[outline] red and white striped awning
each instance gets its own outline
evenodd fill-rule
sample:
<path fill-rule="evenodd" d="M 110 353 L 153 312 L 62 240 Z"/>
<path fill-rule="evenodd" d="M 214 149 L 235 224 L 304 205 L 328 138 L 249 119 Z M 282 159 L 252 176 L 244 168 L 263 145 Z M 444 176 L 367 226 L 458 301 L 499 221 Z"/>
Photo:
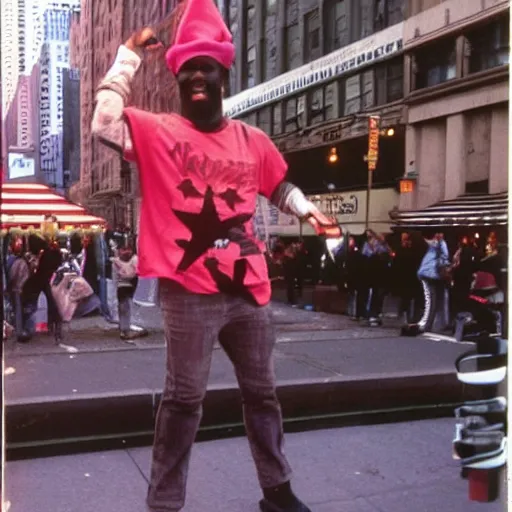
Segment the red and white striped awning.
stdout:
<path fill-rule="evenodd" d="M 2 229 L 21 227 L 26 228 L 30 226 L 38 229 L 47 214 L 55 215 L 61 228 L 68 226 L 81 227 L 101 226 L 105 223 L 104 219 L 89 214 L 85 208 L 70 201 L 57 193 L 48 186 L 39 184 L 11 183 L 3 183 L 2 187 L 1 216 L 1 225 Z"/>

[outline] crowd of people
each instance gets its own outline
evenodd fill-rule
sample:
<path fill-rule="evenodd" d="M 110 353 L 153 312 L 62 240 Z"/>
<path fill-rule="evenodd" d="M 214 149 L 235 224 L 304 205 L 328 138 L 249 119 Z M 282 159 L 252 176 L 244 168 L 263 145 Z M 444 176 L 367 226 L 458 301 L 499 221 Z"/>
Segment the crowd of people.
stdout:
<path fill-rule="evenodd" d="M 490 232 L 484 245 L 477 236 L 463 235 L 451 252 L 443 232 L 424 235 L 419 232 L 402 232 L 398 243 L 394 243 L 384 236 L 367 229 L 363 236 L 348 236 L 346 245 L 341 246 L 334 256 L 335 281 L 340 291 L 348 296 L 348 312 L 354 321 L 363 322 L 373 327 L 381 325 L 385 295 L 393 295 L 398 298 L 398 314 L 404 324 L 417 323 L 424 317 L 425 330 L 452 331 L 457 314 L 467 310 L 468 301 L 476 273 L 484 272 L 493 278 L 496 287 L 504 288 L 501 269 L 506 266 L 498 252 L 498 240 L 495 232 Z M 279 239 L 274 246 L 271 261 L 286 283 L 287 299 L 290 304 L 296 306 L 301 295 L 305 278 L 307 262 L 311 263 L 303 241 L 293 241 L 287 244 Z"/>
<path fill-rule="evenodd" d="M 131 330 L 131 306 L 137 285 L 137 257 L 133 238 L 128 233 L 115 231 L 79 233 L 61 236 L 58 230 L 57 218 L 48 214 L 40 234 L 7 233 L 2 247 L 4 295 L 7 323 L 12 326 L 17 342 L 30 342 L 37 331 L 36 319 L 38 312 L 39 299 L 42 293 L 46 299 L 47 311 L 46 325 L 48 334 L 53 335 L 56 343 L 62 342 L 62 324 L 72 319 L 92 314 L 100 314 L 109 322 L 114 323 L 113 307 L 117 309 L 121 340 L 132 342 L 135 338 L 148 334 L 144 329 Z M 109 300 L 107 289 L 110 281 L 116 289 L 117 301 Z"/>

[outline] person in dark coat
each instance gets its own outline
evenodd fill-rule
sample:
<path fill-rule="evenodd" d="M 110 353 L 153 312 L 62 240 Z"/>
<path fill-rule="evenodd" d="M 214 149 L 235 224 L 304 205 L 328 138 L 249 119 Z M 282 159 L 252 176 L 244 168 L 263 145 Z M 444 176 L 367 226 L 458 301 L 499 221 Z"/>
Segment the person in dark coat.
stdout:
<path fill-rule="evenodd" d="M 375 327 L 381 324 L 381 319 L 385 294 L 388 283 L 391 259 L 391 251 L 383 236 L 377 234 L 371 230 L 367 230 L 367 240 L 363 247 L 362 253 L 365 258 L 365 273 L 368 285 L 368 289 L 371 294 L 369 309 L 369 323 L 371 327 Z"/>
<path fill-rule="evenodd" d="M 461 240 L 458 249 L 453 258 L 453 265 L 452 270 L 453 282 L 451 302 L 452 315 L 454 316 L 467 310 L 467 303 L 470 293 L 473 276 L 478 266 L 479 258 L 476 246 L 472 238 L 465 236 Z"/>
<path fill-rule="evenodd" d="M 50 282 L 52 276 L 62 263 L 62 256 L 57 241 L 53 238 L 49 238 L 45 244 L 44 248 L 40 251 L 38 260 L 37 269 L 33 275 L 27 281 L 24 288 L 24 295 L 26 298 L 26 304 L 28 308 L 37 309 L 37 304 L 38 298 L 41 292 L 45 294 L 47 303 L 48 317 L 48 330 L 54 334 L 57 342 L 61 341 L 62 335 L 62 321 L 55 301 L 52 294 Z"/>
<path fill-rule="evenodd" d="M 410 233 L 405 232 L 401 234 L 401 241 L 400 246 L 396 251 L 393 261 L 393 266 L 394 287 L 400 299 L 399 314 L 405 324 L 416 322 L 421 307 L 423 290 L 421 283 L 417 276 L 417 272 L 424 254 L 424 250 L 413 243 L 413 238 Z"/>

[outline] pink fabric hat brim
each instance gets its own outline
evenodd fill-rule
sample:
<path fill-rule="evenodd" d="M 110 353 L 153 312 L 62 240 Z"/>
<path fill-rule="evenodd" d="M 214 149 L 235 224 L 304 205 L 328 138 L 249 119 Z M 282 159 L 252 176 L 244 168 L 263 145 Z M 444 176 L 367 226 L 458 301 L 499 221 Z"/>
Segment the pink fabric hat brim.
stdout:
<path fill-rule="evenodd" d="M 230 69 L 234 61 L 235 55 L 235 48 L 232 42 L 226 41 L 220 42 L 209 40 L 195 40 L 187 43 L 174 45 L 166 52 L 166 62 L 169 69 L 176 75 L 184 63 L 196 57 L 209 57 L 215 60 L 227 69 Z"/>

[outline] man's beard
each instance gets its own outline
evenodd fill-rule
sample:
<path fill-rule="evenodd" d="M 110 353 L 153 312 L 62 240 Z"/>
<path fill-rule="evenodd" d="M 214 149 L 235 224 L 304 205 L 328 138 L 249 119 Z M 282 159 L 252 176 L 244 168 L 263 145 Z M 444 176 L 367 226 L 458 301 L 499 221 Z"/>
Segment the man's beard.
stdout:
<path fill-rule="evenodd" d="M 215 87 L 210 84 L 207 88 L 208 99 L 192 101 L 192 93 L 187 87 L 180 87 L 180 94 L 182 115 L 191 121 L 199 129 L 205 131 L 211 131 L 216 129 L 219 125 L 223 117 L 222 110 L 222 99 L 221 90 L 217 87 Z"/>

